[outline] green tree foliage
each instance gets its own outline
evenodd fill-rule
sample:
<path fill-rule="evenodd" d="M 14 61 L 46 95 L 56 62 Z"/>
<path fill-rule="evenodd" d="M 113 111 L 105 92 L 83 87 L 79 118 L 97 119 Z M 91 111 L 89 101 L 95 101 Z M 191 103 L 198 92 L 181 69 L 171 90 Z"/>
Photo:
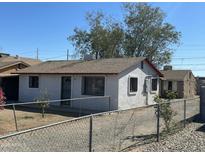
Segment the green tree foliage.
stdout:
<path fill-rule="evenodd" d="M 77 28 L 74 29 L 74 35 L 70 36 L 68 39 L 72 41 L 74 46 L 75 46 L 77 52 L 82 56 L 87 55 L 85 54 L 90 54 L 94 55 L 96 59 L 100 58 L 119 57 L 121 54 L 121 49 L 120 47 L 122 43 L 123 37 L 123 31 L 120 24 L 116 22 L 115 22 L 110 18 L 106 18 L 104 14 L 101 12 L 95 12 L 91 13 L 87 13 L 86 18 L 89 24 L 90 29 L 88 31 Z"/>
<path fill-rule="evenodd" d="M 170 63 L 173 52 L 173 46 L 179 44 L 181 33 L 175 30 L 174 26 L 166 22 L 165 21 L 165 13 L 158 7 L 153 7 L 146 3 L 127 3 L 123 5 L 124 15 L 124 19 L 122 23 L 114 20 L 110 17 L 106 17 L 102 12 L 93 12 L 87 14 L 86 19 L 89 25 L 89 30 L 84 30 L 77 28 L 74 29 L 74 34 L 68 38 L 73 44 L 77 52 L 82 56 L 86 54 L 91 54 L 98 58 L 123 57 L 121 56 L 130 57 L 135 57 L 142 56 L 146 57 L 157 66 Z"/>
<path fill-rule="evenodd" d="M 126 28 L 124 46 L 125 55 L 130 56 L 143 56 L 148 58 L 152 62 L 158 66 L 169 63 L 171 61 L 171 57 L 173 53 L 171 45 L 179 43 L 180 36 L 181 36 L 180 32 L 176 31 L 174 26 L 168 23 L 164 22 L 165 18 L 165 13 L 158 7 L 153 7 L 145 3 L 128 3 L 124 5 L 126 12 L 124 21 L 127 27 Z"/>

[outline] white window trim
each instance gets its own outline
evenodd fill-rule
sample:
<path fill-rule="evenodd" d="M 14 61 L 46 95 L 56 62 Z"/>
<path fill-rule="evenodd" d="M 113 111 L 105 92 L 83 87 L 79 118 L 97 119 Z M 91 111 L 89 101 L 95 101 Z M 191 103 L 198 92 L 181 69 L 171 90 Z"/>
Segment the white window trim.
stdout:
<path fill-rule="evenodd" d="M 159 78 L 157 77 L 151 77 L 151 82 L 150 87 L 151 91 L 150 89 L 151 93 L 157 93 L 157 92 L 159 88 Z M 153 79 L 157 79 L 157 90 L 152 90 L 152 81 Z"/>
<path fill-rule="evenodd" d="M 139 86 L 139 78 L 135 76 L 129 76 L 128 81 L 128 93 L 131 95 L 136 95 L 137 94 L 139 89 L 138 90 Z M 131 92 L 130 89 L 130 79 L 132 78 L 137 78 L 137 84 L 138 88 L 137 86 L 137 91 L 135 92 Z"/>

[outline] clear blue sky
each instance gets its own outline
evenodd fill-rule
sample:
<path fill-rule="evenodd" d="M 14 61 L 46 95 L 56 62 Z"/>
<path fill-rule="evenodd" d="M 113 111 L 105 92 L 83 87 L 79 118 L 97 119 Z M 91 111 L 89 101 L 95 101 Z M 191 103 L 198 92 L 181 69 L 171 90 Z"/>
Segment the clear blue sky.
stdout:
<path fill-rule="evenodd" d="M 84 29 L 88 28 L 85 19 L 85 13 L 89 11 L 100 10 L 109 15 L 113 16 L 119 20 L 122 20 L 122 3 L 0 3 L 0 47 L 1 51 L 8 52 L 12 55 L 17 55 L 35 58 L 36 56 L 36 49 L 39 48 L 39 57 L 44 60 L 57 59 L 66 59 L 66 50 L 69 49 L 72 53 L 74 50 L 71 43 L 67 41 L 67 37 L 72 34 L 75 27 L 84 28 Z M 152 3 L 152 5 L 161 7 L 167 15 L 166 21 L 174 25 L 178 31 L 182 32 L 181 46 L 175 49 L 172 65 L 177 69 L 192 69 L 195 75 L 205 76 L 205 9 L 205 3 Z M 195 58 L 193 59 L 180 59 L 182 58 Z"/>

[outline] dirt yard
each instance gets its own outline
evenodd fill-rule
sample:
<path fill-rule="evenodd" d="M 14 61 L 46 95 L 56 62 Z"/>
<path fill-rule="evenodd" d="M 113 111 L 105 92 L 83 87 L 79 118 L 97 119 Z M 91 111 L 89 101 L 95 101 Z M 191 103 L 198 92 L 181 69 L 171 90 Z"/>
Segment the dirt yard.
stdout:
<path fill-rule="evenodd" d="M 42 118 L 41 110 L 34 110 L 28 109 L 30 110 L 16 110 L 16 114 L 17 120 L 18 130 L 23 130 L 40 126 L 65 120 L 74 118 L 73 115 L 66 114 L 62 114 L 46 113 L 44 118 Z M 13 110 L 9 109 L 3 109 L 5 110 L 0 110 L 0 136 L 8 133 L 15 132 L 16 130 L 14 117 L 13 112 Z"/>

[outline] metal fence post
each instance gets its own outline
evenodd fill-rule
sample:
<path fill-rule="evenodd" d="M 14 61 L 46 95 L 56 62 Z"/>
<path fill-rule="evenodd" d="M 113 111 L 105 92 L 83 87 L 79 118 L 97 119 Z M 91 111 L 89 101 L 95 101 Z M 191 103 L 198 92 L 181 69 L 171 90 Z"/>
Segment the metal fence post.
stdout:
<path fill-rule="evenodd" d="M 109 101 L 108 99 L 109 103 L 109 111 L 111 111 L 111 99 L 109 95 Z"/>
<path fill-rule="evenodd" d="M 16 131 L 18 131 L 17 118 L 16 118 L 15 105 L 11 105 L 13 106 L 13 114 L 15 123 Z"/>
<path fill-rule="evenodd" d="M 160 106 L 161 105 L 157 104 L 157 142 L 161 141 L 160 140 Z"/>
<path fill-rule="evenodd" d="M 184 129 L 186 126 L 186 100 L 184 100 Z"/>
<path fill-rule="evenodd" d="M 93 131 L 93 117 L 91 114 L 90 118 L 90 122 L 89 133 L 89 152 L 92 152 L 92 137 L 93 133 L 92 135 Z"/>
<path fill-rule="evenodd" d="M 81 116 L 82 108 L 81 102 L 80 100 L 80 105 L 79 116 Z"/>

